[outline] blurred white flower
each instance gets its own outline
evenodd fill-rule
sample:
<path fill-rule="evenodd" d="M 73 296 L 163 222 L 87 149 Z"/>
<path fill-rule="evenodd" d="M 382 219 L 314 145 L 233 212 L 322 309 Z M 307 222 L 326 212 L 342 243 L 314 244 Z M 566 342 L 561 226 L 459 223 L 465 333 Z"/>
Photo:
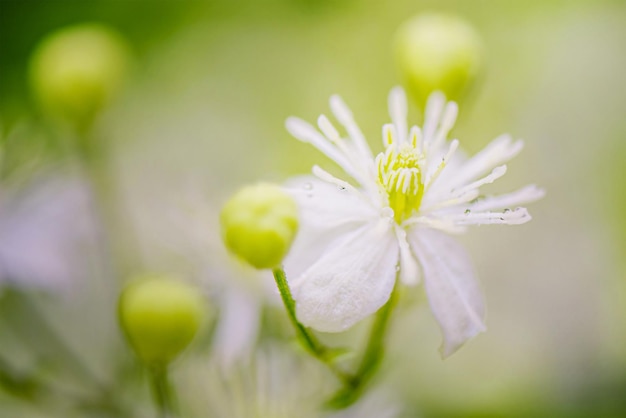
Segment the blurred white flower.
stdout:
<path fill-rule="evenodd" d="M 255 351 L 250 362 L 244 365 L 239 364 L 227 375 L 223 375 L 221 365 L 209 362 L 208 367 L 196 371 L 198 383 L 193 385 L 195 394 L 202 395 L 214 416 L 234 418 L 247 418 L 251 417 L 266 418 L 393 418 L 401 415 L 402 407 L 389 395 L 380 391 L 372 392 L 349 408 L 338 412 L 324 411 L 322 405 L 334 388 L 332 375 L 320 368 L 299 352 L 295 352 L 289 347 L 269 342 L 261 345 Z"/>
<path fill-rule="evenodd" d="M 419 282 L 421 269 L 431 309 L 443 332 L 444 340 L 442 354 L 447 357 L 466 341 L 485 329 L 483 297 L 476 281 L 468 254 L 448 233 L 462 233 L 468 225 L 495 224 L 523 224 L 531 219 L 526 209 L 515 206 L 541 198 L 545 192 L 532 185 L 505 195 L 483 197 L 479 190 L 481 186 L 491 183 L 506 173 L 506 163 L 522 149 L 523 141 L 513 141 L 509 135 L 500 136 L 472 158 L 466 159 L 457 152 L 458 140 L 446 141 L 459 110 L 454 102 L 446 103 L 442 94 L 434 93 L 427 103 L 424 126 L 408 129 L 406 96 L 401 88 L 394 88 L 389 95 L 389 111 L 393 123 L 383 126 L 383 144 L 386 149 L 374 158 L 349 109 L 337 95 L 330 98 L 330 108 L 348 133 L 345 140 L 323 114 L 317 119 L 320 131 L 298 118 L 288 118 L 286 125 L 290 133 L 300 140 L 311 144 L 335 162 L 358 183 L 358 187 L 337 178 L 317 166 L 312 167 L 315 177 L 295 179 L 287 187 L 300 205 L 301 229 L 285 264 L 296 302 L 297 316 L 303 324 L 324 332 L 341 332 L 378 310 L 389 298 L 398 274 L 402 283 L 413 286 Z"/>
<path fill-rule="evenodd" d="M 95 230 L 88 203 L 89 195 L 86 187 L 78 181 L 69 181 L 57 178 L 38 183 L 19 191 L 5 190 L 0 191 L 0 283 L 9 283 L 22 287 L 34 287 L 57 291 L 66 291 L 80 280 L 85 280 L 89 271 L 85 256 L 95 236 Z"/>

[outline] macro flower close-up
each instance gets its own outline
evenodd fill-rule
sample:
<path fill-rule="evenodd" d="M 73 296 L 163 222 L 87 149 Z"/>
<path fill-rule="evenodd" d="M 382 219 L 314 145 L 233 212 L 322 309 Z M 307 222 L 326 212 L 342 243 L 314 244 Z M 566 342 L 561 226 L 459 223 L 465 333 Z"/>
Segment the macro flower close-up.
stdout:
<path fill-rule="evenodd" d="M 208 1 L 4 0 L 0 2 L 0 418 L 626 418 L 626 216 L 625 134 L 626 3 L 622 0 L 527 1 L 399 0 L 212 0 Z"/>
<path fill-rule="evenodd" d="M 509 135 L 502 135 L 473 157 L 467 158 L 460 153 L 458 140 L 447 141 L 447 137 L 455 122 L 458 111 L 456 103 L 446 102 L 442 93 L 433 93 L 427 103 L 423 127 L 407 126 L 407 101 L 402 88 L 394 88 L 389 95 L 389 111 L 393 123 L 384 125 L 382 132 L 384 150 L 374 158 L 350 111 L 337 95 L 329 100 L 332 112 L 348 134 L 343 138 L 325 115 L 318 118 L 319 131 L 299 118 L 287 119 L 287 128 L 293 136 L 314 146 L 337 164 L 356 182 L 357 186 L 333 176 L 318 166 L 313 167 L 315 177 L 295 180 L 289 189 L 302 210 L 301 231 L 286 262 L 286 271 L 291 280 L 298 318 L 302 323 L 320 331 L 333 332 L 343 331 L 377 310 L 387 302 L 398 278 L 403 285 L 415 285 L 423 279 L 431 309 L 444 334 L 443 356 L 449 356 L 466 341 L 485 329 L 483 298 L 467 252 L 447 234 L 463 233 L 467 226 L 491 224 L 518 225 L 531 220 L 528 210 L 518 206 L 543 197 L 544 191 L 531 184 L 507 195 L 485 196 L 479 189 L 506 174 L 506 164 L 524 147 L 521 140 L 513 141 Z"/>

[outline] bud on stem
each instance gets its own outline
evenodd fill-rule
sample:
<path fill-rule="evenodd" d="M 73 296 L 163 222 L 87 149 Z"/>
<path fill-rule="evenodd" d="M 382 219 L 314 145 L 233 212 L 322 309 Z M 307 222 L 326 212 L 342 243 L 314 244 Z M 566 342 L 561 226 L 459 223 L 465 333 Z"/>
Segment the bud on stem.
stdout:
<path fill-rule="evenodd" d="M 438 14 L 424 14 L 411 19 L 401 26 L 396 35 L 395 46 L 397 63 L 410 91 L 417 100 L 419 105 L 423 107 L 429 95 L 435 91 L 442 91 L 449 100 L 459 101 L 479 74 L 482 67 L 483 55 L 483 49 L 480 37 L 469 23 L 457 17 Z"/>
<path fill-rule="evenodd" d="M 298 226 L 298 218 L 296 202 L 279 187 L 271 184 L 258 184 L 253 186 L 245 187 L 233 196 L 223 207 L 220 217 L 223 239 L 226 246 L 232 253 L 258 269 L 274 268 L 278 266 L 286 255 L 296 234 Z"/>
<path fill-rule="evenodd" d="M 162 277 L 151 277 L 141 279 L 127 287 L 123 292 L 119 301 L 119 316 L 121 325 L 131 345 L 140 359 L 152 367 L 164 367 L 189 345 L 199 328 L 204 316 L 203 300 L 200 294 L 190 286 L 182 282 Z"/>
<path fill-rule="evenodd" d="M 49 35 L 41 41 L 34 53 L 30 63 L 30 81 L 35 94 L 47 112 L 77 125 L 87 125 L 96 113 L 115 95 L 120 88 L 127 71 L 129 60 L 128 48 L 123 38 L 113 30 L 103 25 L 95 24 L 83 24 L 62 29 Z"/>

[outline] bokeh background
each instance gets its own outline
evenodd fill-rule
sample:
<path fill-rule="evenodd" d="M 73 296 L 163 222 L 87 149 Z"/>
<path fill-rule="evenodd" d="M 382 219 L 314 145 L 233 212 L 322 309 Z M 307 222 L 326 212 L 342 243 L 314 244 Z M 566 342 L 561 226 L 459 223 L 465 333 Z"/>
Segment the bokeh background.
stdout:
<path fill-rule="evenodd" d="M 261 180 L 280 182 L 293 175 L 308 173 L 313 163 L 331 166 L 316 150 L 291 138 L 283 127 L 285 118 L 294 114 L 311 121 L 328 110 L 327 99 L 334 93 L 342 94 L 374 149 L 379 150 L 381 125 L 387 122 L 386 97 L 390 88 L 402 82 L 392 51 L 395 30 L 408 18 L 426 11 L 444 12 L 466 18 L 483 38 L 486 54 L 484 74 L 463 102 L 454 135 L 471 154 L 504 131 L 525 139 L 526 149 L 509 166 L 509 174 L 489 190 L 505 191 L 533 182 L 547 189 L 546 197 L 529 208 L 535 220 L 521 227 L 478 227 L 462 238 L 474 259 L 488 303 L 488 330 L 444 362 L 438 357 L 439 332 L 419 288 L 403 301 L 392 326 L 389 353 L 372 396 L 351 413 L 355 416 L 450 417 L 626 417 L 626 81 L 626 4 L 620 0 L 476 0 L 472 1 L 278 0 L 135 1 L 1 0 L 0 5 L 0 136 L 2 140 L 0 193 L 0 417 L 154 417 L 144 375 L 122 338 L 116 320 L 116 299 L 128 278 L 147 272 L 173 275 L 195 283 L 206 295 L 209 317 L 190 350 L 176 363 L 173 377 L 186 417 L 319 417 L 316 406 L 333 382 L 316 363 L 297 350 L 269 278 L 238 265 L 221 248 L 217 216 L 225 199 L 242 185 Z M 33 51 L 46 34 L 69 25 L 94 21 L 114 27 L 129 43 L 133 66 L 123 90 L 97 117 L 88 135 L 100 144 L 97 158 L 84 162 L 69 146 L 71 134 L 51 120 L 38 104 L 29 85 L 28 70 Z M 358 347 L 367 323 L 333 341 Z M 411 106 L 412 123 L 421 121 L 417 106 Z"/>

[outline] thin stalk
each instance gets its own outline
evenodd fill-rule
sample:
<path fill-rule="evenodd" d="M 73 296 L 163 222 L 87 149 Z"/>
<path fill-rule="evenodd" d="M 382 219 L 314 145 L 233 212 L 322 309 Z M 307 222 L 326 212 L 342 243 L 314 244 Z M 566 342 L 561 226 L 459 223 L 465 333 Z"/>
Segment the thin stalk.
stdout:
<path fill-rule="evenodd" d="M 304 326 L 296 319 L 295 303 L 288 285 L 285 272 L 282 268 L 277 268 L 272 271 L 290 320 L 296 331 L 297 337 L 306 349 L 315 357 L 326 365 L 343 382 L 343 387 L 327 402 L 326 406 L 332 409 L 344 409 L 359 400 L 369 382 L 378 370 L 384 356 L 384 345 L 391 315 L 398 298 L 396 285 L 392 291 L 389 299 L 385 305 L 379 309 L 372 324 L 363 355 L 355 373 L 351 374 L 337 367 L 332 358 L 332 350 L 324 345 Z"/>
<path fill-rule="evenodd" d="M 295 302 L 293 298 L 283 269 L 279 267 L 273 270 L 274 277 L 289 318 L 296 332 L 297 337 L 307 351 L 323 363 L 345 384 L 349 384 L 353 380 L 353 376 L 338 367 L 334 362 L 332 356 L 332 351 L 318 340 L 312 333 L 297 320 L 295 309 Z"/>
<path fill-rule="evenodd" d="M 396 286 L 393 290 L 387 303 L 377 312 L 369 334 L 366 347 L 356 372 L 351 380 L 327 402 L 327 407 L 334 409 L 343 409 L 353 404 L 358 401 L 364 392 L 367 385 L 379 369 L 385 354 L 385 349 L 384 345 L 387 332 L 392 311 L 395 307 L 398 296 Z"/>
<path fill-rule="evenodd" d="M 150 374 L 150 381 L 153 395 L 153 399 L 157 408 L 158 413 L 157 418 L 172 418 L 177 416 L 177 410 L 175 394 L 171 383 L 169 377 L 167 365 L 157 365 L 149 368 Z"/>
<path fill-rule="evenodd" d="M 384 343 L 389 324 L 391 313 L 395 307 L 397 300 L 397 292 L 395 286 L 387 303 L 378 311 L 371 329 L 366 348 L 360 365 L 357 374 L 362 380 L 366 380 L 370 375 L 374 373 L 384 357 Z"/>

